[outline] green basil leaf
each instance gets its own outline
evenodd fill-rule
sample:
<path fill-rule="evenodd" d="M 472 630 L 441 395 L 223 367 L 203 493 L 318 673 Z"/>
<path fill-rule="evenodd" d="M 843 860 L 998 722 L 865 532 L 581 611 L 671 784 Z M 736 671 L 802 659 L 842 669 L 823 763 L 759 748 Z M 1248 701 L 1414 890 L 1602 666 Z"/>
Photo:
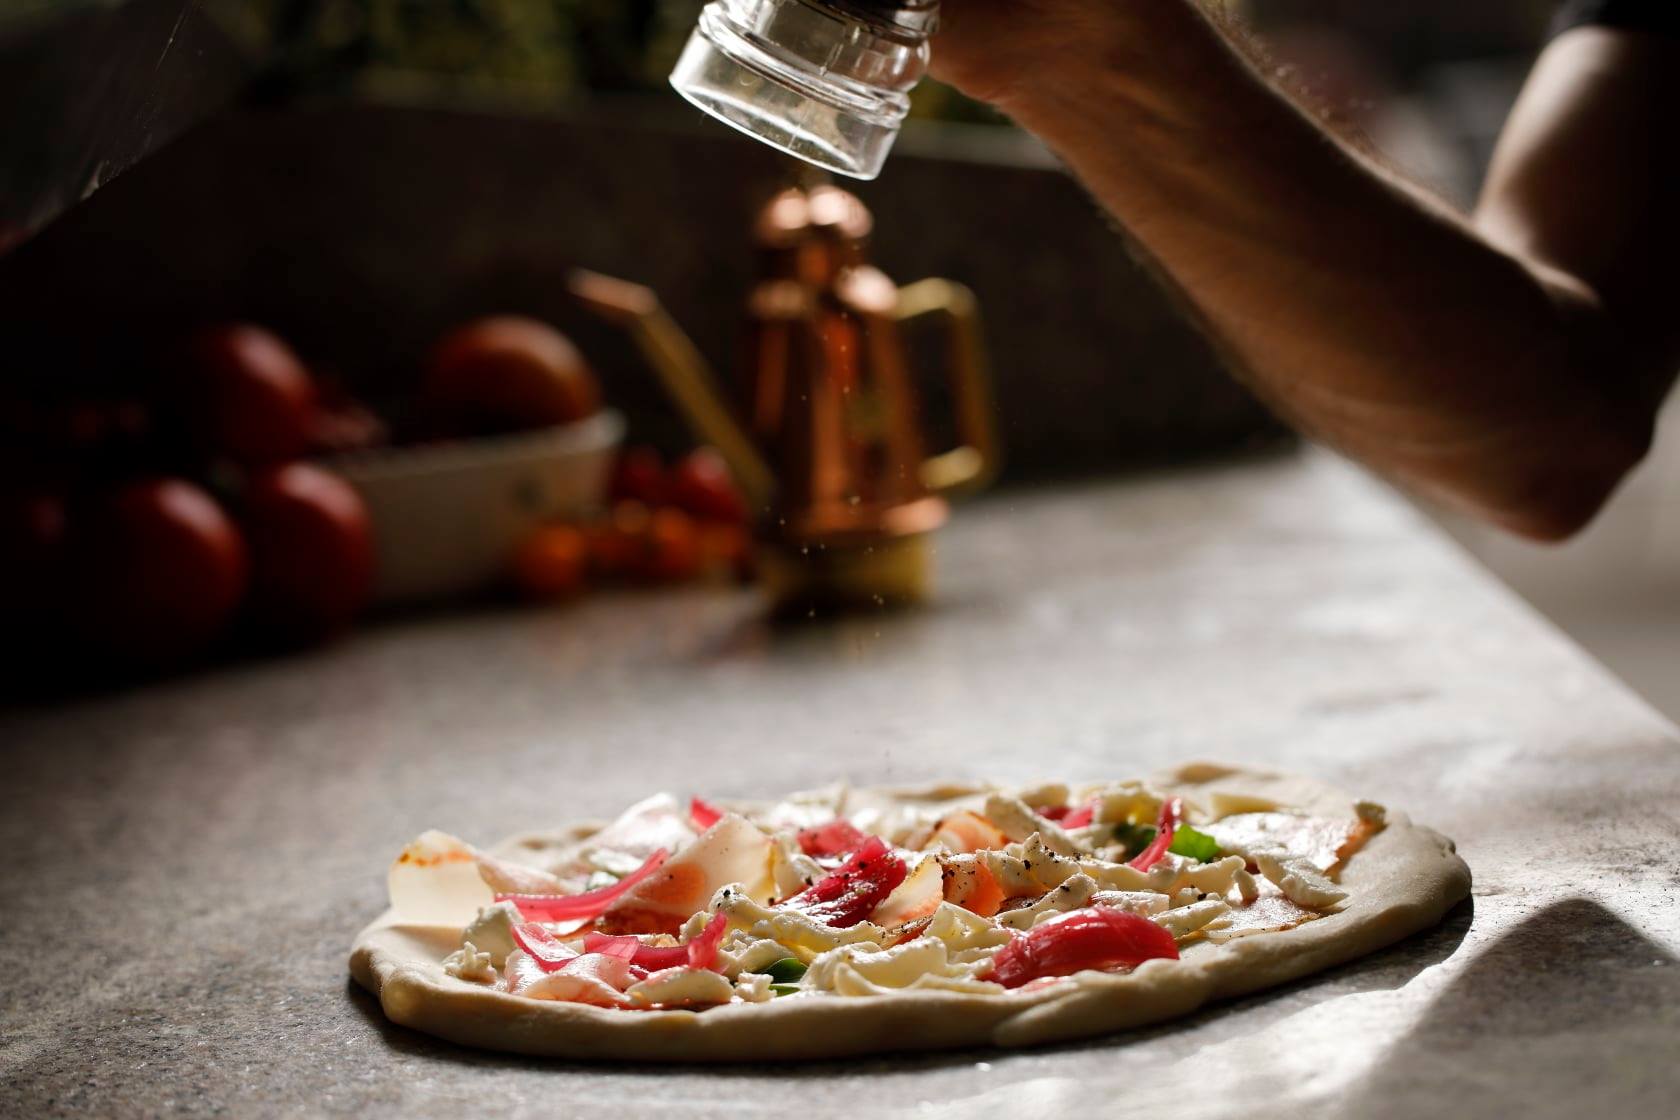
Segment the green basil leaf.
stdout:
<path fill-rule="evenodd" d="M 1174 833 L 1169 852 L 1173 854 L 1190 858 L 1203 862 L 1210 862 L 1219 857 L 1220 851 L 1218 843 L 1211 837 L 1188 826 L 1180 826 Z"/>
<path fill-rule="evenodd" d="M 797 983 L 807 971 L 807 966 L 794 957 L 788 957 L 779 960 L 758 971 L 770 976 L 773 985 L 789 985 Z"/>

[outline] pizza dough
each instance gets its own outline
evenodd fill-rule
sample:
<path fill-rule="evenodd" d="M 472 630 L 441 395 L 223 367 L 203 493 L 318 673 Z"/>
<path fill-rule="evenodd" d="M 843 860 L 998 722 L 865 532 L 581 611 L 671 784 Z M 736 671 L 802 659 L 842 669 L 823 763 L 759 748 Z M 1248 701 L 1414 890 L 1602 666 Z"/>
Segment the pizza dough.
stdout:
<path fill-rule="evenodd" d="M 1129 973 L 1081 972 L 1056 983 L 996 995 L 913 989 L 860 997 L 816 996 L 722 1005 L 702 1010 L 625 1010 L 534 999 L 459 979 L 445 971 L 444 959 L 461 948 L 462 923 L 423 924 L 389 911 L 357 936 L 349 965 L 356 981 L 376 995 L 391 1021 L 464 1045 L 537 1056 L 656 1061 L 740 1061 L 813 1060 L 855 1055 L 984 1046 L 1023 1047 L 1126 1030 L 1182 1016 L 1209 1004 L 1280 985 L 1374 952 L 1439 922 L 1470 891 L 1470 873 L 1451 841 L 1391 810 L 1384 826 L 1347 860 L 1336 880 L 1349 896 L 1338 911 L 1286 930 L 1187 946 L 1178 960 L 1149 960 Z M 1280 804 L 1313 816 L 1345 819 L 1357 815 L 1353 797 L 1308 779 L 1197 764 L 1150 779 L 1150 787 L 1201 804 Z M 921 791 L 853 791 L 847 806 L 872 805 L 879 811 L 973 806 L 995 787 L 948 787 Z M 581 826 L 558 834 L 513 838 L 489 853 L 514 866 L 596 836 L 599 826 Z"/>

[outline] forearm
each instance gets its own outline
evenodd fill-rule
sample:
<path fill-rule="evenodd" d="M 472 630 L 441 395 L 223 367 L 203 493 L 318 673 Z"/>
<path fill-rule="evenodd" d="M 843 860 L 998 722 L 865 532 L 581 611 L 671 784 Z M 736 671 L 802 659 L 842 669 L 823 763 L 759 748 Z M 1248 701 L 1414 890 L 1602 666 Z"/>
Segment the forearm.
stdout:
<path fill-rule="evenodd" d="M 1047 141 L 1121 221 L 1130 236 L 1181 294 L 1252 386 L 1302 429 L 1417 487 L 1538 536 L 1564 533 L 1590 513 L 1642 449 L 1643 402 L 1621 399 L 1592 376 L 1615 348 L 1585 288 L 1493 248 L 1461 219 L 1331 138 L 1259 75 L 1191 4 L 1180 0 L 1052 5 L 1079 14 L 1050 56 L 994 92 L 1002 108 Z"/>

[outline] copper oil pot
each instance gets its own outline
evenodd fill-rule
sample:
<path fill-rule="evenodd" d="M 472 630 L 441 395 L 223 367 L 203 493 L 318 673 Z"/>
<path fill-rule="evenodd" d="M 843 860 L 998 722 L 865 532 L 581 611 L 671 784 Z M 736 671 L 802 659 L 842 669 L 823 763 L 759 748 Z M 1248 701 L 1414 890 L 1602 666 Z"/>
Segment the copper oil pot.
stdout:
<path fill-rule="evenodd" d="M 701 355 L 648 288 L 583 271 L 573 274 L 572 291 L 593 311 L 626 327 L 699 437 L 715 445 L 727 460 L 756 512 L 759 564 L 772 597 L 781 606 L 861 606 L 913 603 L 928 593 L 930 536 L 948 517 L 948 498 L 982 489 L 997 473 L 998 450 L 993 407 L 975 299 L 967 287 L 933 278 L 900 288 L 864 258 L 873 218 L 857 197 L 830 184 L 784 189 L 761 211 L 755 231 L 761 276 L 747 298 L 747 342 L 743 372 L 745 415 L 738 417 L 724 404 Z M 937 312 L 946 318 L 959 447 L 929 457 L 901 324 Z"/>

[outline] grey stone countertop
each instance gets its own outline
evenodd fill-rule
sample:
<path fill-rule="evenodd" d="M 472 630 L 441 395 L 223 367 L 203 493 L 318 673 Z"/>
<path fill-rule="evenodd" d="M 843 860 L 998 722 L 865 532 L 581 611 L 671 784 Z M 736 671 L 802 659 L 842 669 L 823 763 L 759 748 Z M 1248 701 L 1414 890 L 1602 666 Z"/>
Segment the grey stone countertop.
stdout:
<path fill-rule="evenodd" d="M 369 627 L 337 648 L 0 719 L 0 977 L 0 1115 L 712 1116 L 1049 1115 L 1669 1117 L 1680 1094 L 1680 758 L 1674 730 L 1386 492 L 1328 456 L 1306 456 L 995 498 L 962 512 L 941 539 L 942 594 L 929 610 L 787 629 L 766 627 L 746 592 L 607 593 L 569 607 L 440 617 Z M 433 826 L 479 841 L 619 808 L 659 787 L 720 797 L 770 794 L 841 778 L 864 784 L 969 776 L 1129 776 L 1197 757 L 1292 769 L 1393 805 L 1455 837 L 1476 875 L 1475 897 L 1438 929 L 1346 968 L 1153 1030 L 1029 1052 L 986 1051 L 788 1067 L 590 1067 L 472 1052 L 389 1026 L 345 974 L 349 939 L 383 907 L 383 870 L 408 838 Z"/>

